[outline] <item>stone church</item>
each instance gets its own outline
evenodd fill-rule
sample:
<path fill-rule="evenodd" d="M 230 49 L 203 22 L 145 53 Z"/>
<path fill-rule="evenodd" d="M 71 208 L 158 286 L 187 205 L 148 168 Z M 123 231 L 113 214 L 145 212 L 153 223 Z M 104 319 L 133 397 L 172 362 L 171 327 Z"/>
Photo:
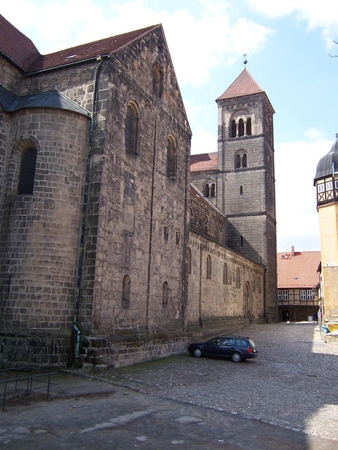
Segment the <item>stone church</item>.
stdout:
<path fill-rule="evenodd" d="M 52 366 L 79 366 L 85 363 L 123 366 L 184 351 L 189 340 L 210 336 L 214 333 L 235 331 L 254 321 L 275 321 L 277 316 L 276 271 L 276 238 L 272 107 L 264 91 L 260 90 L 246 70 L 217 101 L 219 113 L 217 154 L 190 156 L 191 131 L 162 26 L 157 25 L 42 56 L 30 40 L 0 15 L 0 362 Z"/>

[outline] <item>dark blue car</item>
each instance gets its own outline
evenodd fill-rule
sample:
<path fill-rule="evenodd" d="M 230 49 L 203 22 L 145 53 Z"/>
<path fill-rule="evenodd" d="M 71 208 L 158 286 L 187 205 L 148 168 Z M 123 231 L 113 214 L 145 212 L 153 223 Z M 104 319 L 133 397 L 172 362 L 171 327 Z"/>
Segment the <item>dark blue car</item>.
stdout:
<path fill-rule="evenodd" d="M 254 358 L 257 356 L 257 349 L 253 341 L 249 337 L 231 336 L 219 336 L 205 342 L 199 343 L 193 343 L 188 346 L 189 353 L 198 358 L 202 356 L 224 358 L 230 359 L 234 362 L 239 362 Z"/>

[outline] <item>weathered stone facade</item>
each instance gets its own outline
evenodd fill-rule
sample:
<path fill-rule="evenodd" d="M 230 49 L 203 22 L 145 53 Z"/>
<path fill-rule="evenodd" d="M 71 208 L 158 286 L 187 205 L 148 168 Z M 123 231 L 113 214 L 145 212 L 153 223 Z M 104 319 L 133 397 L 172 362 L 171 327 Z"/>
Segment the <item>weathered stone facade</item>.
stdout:
<path fill-rule="evenodd" d="M 264 316 L 263 299 L 265 268 L 261 265 L 249 260 L 238 253 L 225 246 L 226 217 L 196 192 L 192 187 L 190 199 L 190 230 L 188 264 L 189 281 L 188 296 L 187 325 L 195 330 L 199 327 L 217 333 L 224 331 L 230 332 L 251 320 L 261 320 Z"/>
<path fill-rule="evenodd" d="M 276 246 L 275 184 L 274 171 L 273 122 L 274 111 L 267 96 L 254 81 L 245 69 L 228 89 L 217 99 L 218 111 L 218 166 L 211 171 L 207 163 L 204 168 L 200 165 L 198 170 L 191 172 L 191 181 L 226 217 L 226 245 L 247 258 L 266 267 L 265 286 L 266 297 L 264 315 L 267 320 L 272 321 L 278 320 L 277 307 Z M 210 195 L 209 187 L 213 182 L 215 186 L 214 195 Z"/>
<path fill-rule="evenodd" d="M 264 267 L 229 248 L 225 216 L 207 201 L 203 203 L 195 197 L 190 201 L 190 148 L 191 132 L 162 27 L 155 26 L 44 56 L 40 55 L 31 42 L 1 16 L 0 33 L 5 35 L 0 60 L 0 269 L 0 355 L 4 361 L 64 366 L 76 363 L 104 364 L 121 366 L 182 351 L 191 338 L 220 331 L 231 331 L 264 316 Z M 34 158 L 33 173 L 25 158 L 27 154 Z M 17 49 L 6 45 L 6 39 L 17 43 Z M 225 284 L 224 272 L 225 263 L 229 269 Z M 212 266 L 206 271 L 206 259 Z M 189 213 L 192 228 L 189 234 Z"/>

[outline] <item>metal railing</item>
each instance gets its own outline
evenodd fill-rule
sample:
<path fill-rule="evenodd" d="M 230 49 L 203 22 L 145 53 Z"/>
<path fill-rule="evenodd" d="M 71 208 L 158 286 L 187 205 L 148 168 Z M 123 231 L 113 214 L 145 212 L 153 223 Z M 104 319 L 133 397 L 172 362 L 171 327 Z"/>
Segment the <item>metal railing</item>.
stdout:
<path fill-rule="evenodd" d="M 16 367 L 14 368 L 0 369 L 0 399 L 2 395 L 2 411 L 5 410 L 7 402 L 12 399 L 24 397 L 25 405 L 27 405 L 29 396 L 35 391 L 45 389 L 46 391 L 46 400 L 48 401 L 50 396 L 51 382 L 51 376 L 57 373 L 57 372 L 38 371 L 30 368 Z"/>

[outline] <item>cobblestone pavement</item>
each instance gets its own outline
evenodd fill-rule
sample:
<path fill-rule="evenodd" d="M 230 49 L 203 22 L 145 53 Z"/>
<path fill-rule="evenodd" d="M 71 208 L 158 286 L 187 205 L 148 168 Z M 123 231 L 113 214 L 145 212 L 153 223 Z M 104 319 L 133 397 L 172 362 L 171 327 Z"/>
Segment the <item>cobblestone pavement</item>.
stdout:
<path fill-rule="evenodd" d="M 228 361 L 206 358 L 195 358 L 186 354 L 119 369 L 110 369 L 99 376 L 111 381 L 115 384 L 136 389 L 137 391 L 231 413 L 240 417 L 255 419 L 259 421 L 329 439 L 338 441 L 338 388 L 337 384 L 338 362 L 338 343 L 326 343 L 316 323 L 290 323 L 251 325 L 238 334 L 249 335 L 255 342 L 259 352 L 256 359 L 237 364 Z"/>
<path fill-rule="evenodd" d="M 69 373 L 58 373 L 53 380 L 51 401 L 41 401 L 41 393 L 31 399 L 28 406 L 9 403 L 5 411 L 0 411 L 0 448 L 20 450 L 87 450 L 95 448 L 102 450 L 129 450 L 133 448 L 148 450 L 167 450 L 177 447 L 186 450 L 213 450 L 217 449 L 244 450 L 338 450 L 338 401 L 336 380 L 338 344 L 323 342 L 317 325 L 309 323 L 274 324 L 252 325 L 239 333 L 254 338 L 259 352 L 257 359 L 238 364 L 222 360 L 192 357 L 188 353 L 119 369 L 110 369 L 102 372 L 85 369 Z"/>

